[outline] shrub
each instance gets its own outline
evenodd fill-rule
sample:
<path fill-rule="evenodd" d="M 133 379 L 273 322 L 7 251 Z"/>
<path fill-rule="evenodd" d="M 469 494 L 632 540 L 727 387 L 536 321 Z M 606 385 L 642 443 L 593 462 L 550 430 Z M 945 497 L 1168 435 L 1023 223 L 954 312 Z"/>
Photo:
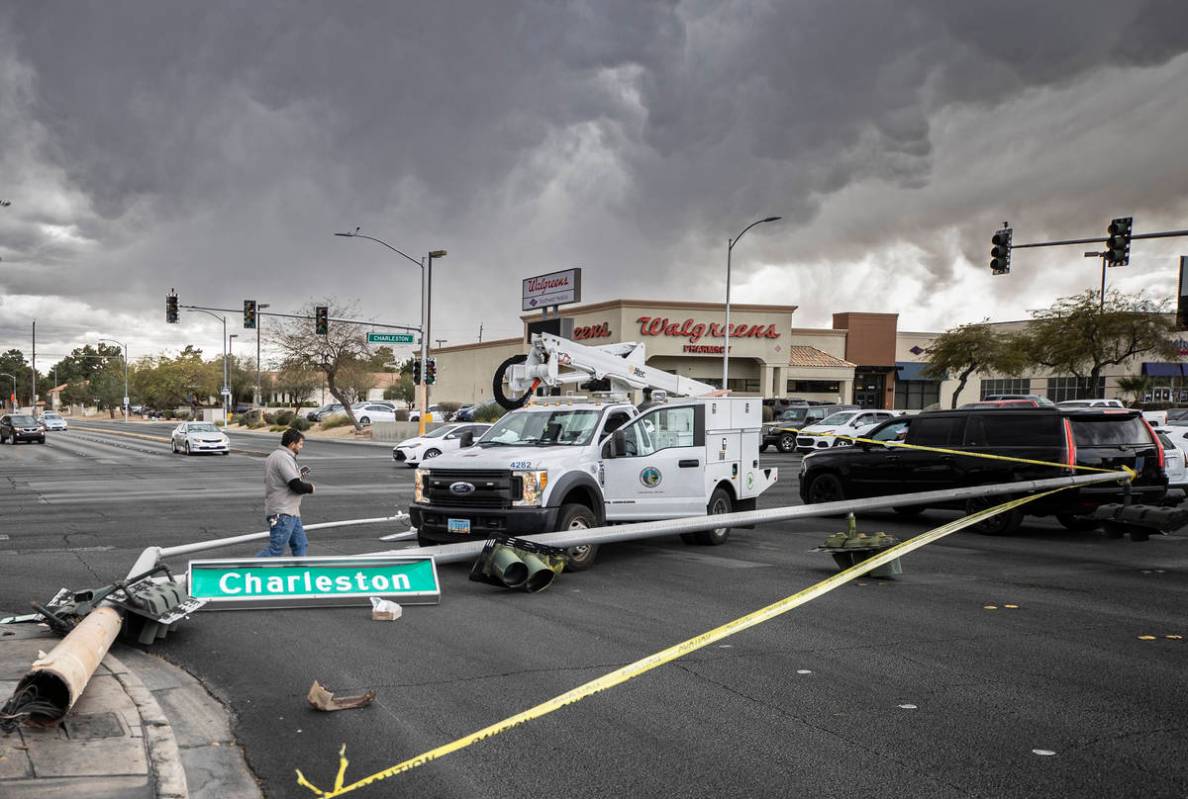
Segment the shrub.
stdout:
<path fill-rule="evenodd" d="M 351 424 L 348 416 L 344 413 L 336 413 L 329 416 L 320 423 L 321 429 L 326 430 L 345 426 Z"/>
<path fill-rule="evenodd" d="M 275 424 L 286 427 L 293 421 L 295 414 L 290 410 L 285 410 L 276 413 L 273 420 Z"/>
<path fill-rule="evenodd" d="M 290 427 L 299 431 L 306 431 L 310 429 L 311 423 L 307 418 L 300 416 L 294 416 L 290 423 Z"/>
<path fill-rule="evenodd" d="M 214 421 L 215 426 L 220 428 L 226 426 L 226 422 L 224 420 L 220 419 Z"/>
<path fill-rule="evenodd" d="M 288 428 L 283 425 L 278 425 L 274 424 L 269 426 L 270 432 L 281 432 Z"/>
<path fill-rule="evenodd" d="M 437 403 L 442 410 L 443 417 L 447 418 L 452 414 L 459 410 L 462 406 L 462 404 L 457 402 L 442 402 Z"/>
<path fill-rule="evenodd" d="M 505 414 L 506 410 L 497 403 L 491 402 L 482 405 L 475 409 L 473 416 L 475 422 L 483 422 L 488 423 L 495 422 Z"/>

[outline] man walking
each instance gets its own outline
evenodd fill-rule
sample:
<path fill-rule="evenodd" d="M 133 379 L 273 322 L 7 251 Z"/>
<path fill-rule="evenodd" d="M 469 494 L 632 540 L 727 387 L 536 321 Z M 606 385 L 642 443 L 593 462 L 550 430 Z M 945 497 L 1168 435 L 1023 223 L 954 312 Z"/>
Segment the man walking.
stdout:
<path fill-rule="evenodd" d="M 289 427 L 282 436 L 281 445 L 266 458 L 265 510 L 270 532 L 270 546 L 256 554 L 256 558 L 284 556 L 287 545 L 295 556 L 305 556 L 308 544 L 300 517 L 300 504 L 303 495 L 315 492 L 313 484 L 302 480 L 309 470 L 298 467 L 297 457 L 304 445 L 304 435 L 299 431 Z"/>

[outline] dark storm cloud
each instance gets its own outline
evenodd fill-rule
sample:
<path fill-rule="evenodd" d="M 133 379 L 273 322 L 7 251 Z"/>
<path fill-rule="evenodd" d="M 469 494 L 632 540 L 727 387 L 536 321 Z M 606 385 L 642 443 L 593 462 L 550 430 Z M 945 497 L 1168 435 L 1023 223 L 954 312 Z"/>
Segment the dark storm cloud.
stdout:
<path fill-rule="evenodd" d="M 780 2 L 297 3 L 257 1 L 252 3 L 16 3 L 0 13 L 0 40 L 11 53 L 0 65 L 0 88 L 22 87 L 10 104 L 29 134 L 21 150 L 0 142 L 0 158 L 27 165 L 25 213 L 0 218 L 0 255 L 18 267 L 0 273 L 0 287 L 13 295 L 67 294 L 106 308 L 118 302 L 157 317 L 161 291 L 171 286 L 212 304 L 256 295 L 293 306 L 344 279 L 342 297 L 363 297 L 365 311 L 390 318 L 415 314 L 416 277 L 379 250 L 330 239 L 329 231 L 358 224 L 409 249 L 450 248 L 442 275 L 480 291 L 450 298 L 458 317 L 506 320 L 514 315 L 518 278 L 561 265 L 583 265 L 596 298 L 633 295 L 701 298 L 717 296 L 724 240 L 756 216 L 781 213 L 787 221 L 756 236 L 738 265 L 745 280 L 749 260 L 774 264 L 861 258 L 906 241 L 920 250 L 915 268 L 932 280 L 953 282 L 965 260 L 979 263 L 989 220 L 1012 209 L 973 180 L 957 186 L 961 166 L 942 155 L 961 151 L 937 122 L 976 119 L 1011 129 L 995 112 L 1043 92 L 1070 92 L 1108 72 L 1102 115 L 1126 92 L 1130 72 L 1165 64 L 1185 50 L 1188 5 L 1180 2 Z M 1113 187 L 1082 185 L 1080 195 L 1041 215 L 1054 226 L 1113 192 Z M 1028 191 L 1028 165 L 1006 150 L 996 154 L 1014 182 L 996 184 L 1016 202 Z M 1182 190 L 1154 175 L 1140 197 L 1150 208 Z M 995 169 L 967 152 L 967 167 L 996 186 Z M 1037 138 L 1053 135 L 1039 120 L 1019 120 Z M 835 207 L 858 188 L 867 205 Z M 35 199 L 48 184 L 56 202 Z M 1047 118 L 1042 102 L 1028 110 Z"/>

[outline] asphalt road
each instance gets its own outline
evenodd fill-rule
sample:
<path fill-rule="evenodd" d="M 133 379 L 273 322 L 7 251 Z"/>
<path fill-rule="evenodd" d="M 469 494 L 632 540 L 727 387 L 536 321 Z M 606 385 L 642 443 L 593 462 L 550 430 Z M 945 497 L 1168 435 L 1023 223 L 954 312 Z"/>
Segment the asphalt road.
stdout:
<path fill-rule="evenodd" d="M 603 693 L 360 792 L 359 796 L 503 797 L 507 796 L 1120 797 L 1188 796 L 1186 668 L 1188 637 L 1188 536 L 1156 537 L 1144 544 L 1067 531 L 1040 519 L 1013 536 L 993 539 L 962 532 L 911 555 L 897 580 L 862 579 L 792 612 Z M 312 795 L 296 785 L 295 768 L 325 789 L 333 784 L 341 744 L 347 745 L 349 782 L 505 718 L 618 667 L 785 597 L 833 573 L 829 556 L 808 551 L 843 522 L 823 518 L 736 532 L 724 547 L 703 548 L 665 539 L 604 548 L 593 571 L 563 575 L 542 594 L 511 593 L 468 581 L 465 565 L 442 566 L 442 603 L 408 608 L 398 623 L 372 623 L 365 608 L 200 613 L 153 649 L 197 676 L 236 713 L 235 730 L 270 798 Z M 141 549 L 262 529 L 262 459 L 274 444 L 269 438 L 234 434 L 231 456 L 174 457 L 164 441 L 171 424 L 133 426 L 161 442 L 114 436 L 119 424 L 87 423 L 38 445 L 0 446 L 0 612 L 24 612 L 30 599 L 47 599 L 60 586 L 93 586 L 124 575 Z M 310 441 L 302 455 L 319 490 L 302 505 L 305 522 L 386 515 L 411 499 L 411 470 L 395 466 L 385 448 Z M 304 696 L 314 678 L 343 693 L 375 688 L 379 700 L 369 708 L 323 715 L 307 709 Z M 354 554 L 387 547 L 375 538 L 392 530 L 374 526 L 312 534 L 312 553 Z M 862 518 L 861 528 L 909 536 L 954 517 L 932 510 L 910 523 L 886 513 Z M 783 468 L 783 480 L 761 500 L 760 508 L 796 502 L 796 457 L 767 453 L 763 459 Z M 224 554 L 250 556 L 259 545 L 242 545 Z"/>

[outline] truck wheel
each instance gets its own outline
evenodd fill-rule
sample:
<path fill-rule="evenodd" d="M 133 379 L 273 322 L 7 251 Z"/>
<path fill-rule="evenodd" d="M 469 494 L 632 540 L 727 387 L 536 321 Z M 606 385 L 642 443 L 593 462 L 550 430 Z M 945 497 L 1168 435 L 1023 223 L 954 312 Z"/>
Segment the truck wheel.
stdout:
<path fill-rule="evenodd" d="M 1095 530 L 1100 524 L 1099 520 L 1094 519 L 1069 513 L 1056 514 L 1056 519 L 1062 526 L 1071 531 L 1088 531 Z"/>
<path fill-rule="evenodd" d="M 505 374 L 511 366 L 526 362 L 527 354 L 519 354 L 508 358 L 498 367 L 493 377 L 492 386 L 492 396 L 499 405 L 507 410 L 514 410 L 522 407 L 532 394 L 531 390 L 527 391 L 522 397 L 508 397 L 504 390 Z"/>
<path fill-rule="evenodd" d="M 795 435 L 790 433 L 785 433 L 780 436 L 778 444 L 778 449 L 784 453 L 793 453 L 796 449 L 796 442 Z"/>
<path fill-rule="evenodd" d="M 825 473 L 813 477 L 807 486 L 806 493 L 809 505 L 842 500 L 845 498 L 843 486 L 839 478 L 835 474 Z"/>
<path fill-rule="evenodd" d="M 1013 533 L 1021 526 L 1024 515 L 1021 509 L 1017 508 L 998 514 L 968 528 L 974 532 L 984 535 L 1007 535 Z M 981 497 L 967 500 L 965 510 L 967 515 L 989 508 L 1007 500 L 1003 498 Z"/>
<path fill-rule="evenodd" d="M 719 485 L 714 491 L 707 506 L 707 515 L 718 515 L 732 512 L 733 506 L 730 493 Z M 723 527 L 699 532 L 694 534 L 696 543 L 703 545 L 720 545 L 727 542 L 731 528 Z"/>
<path fill-rule="evenodd" d="M 563 506 L 559 515 L 558 530 L 563 531 L 586 529 L 593 527 L 597 521 L 593 511 L 583 505 L 575 503 L 571 503 Z M 587 570 L 593 566 L 597 553 L 598 545 L 581 545 L 567 548 L 567 558 L 566 571 L 575 572 Z"/>

